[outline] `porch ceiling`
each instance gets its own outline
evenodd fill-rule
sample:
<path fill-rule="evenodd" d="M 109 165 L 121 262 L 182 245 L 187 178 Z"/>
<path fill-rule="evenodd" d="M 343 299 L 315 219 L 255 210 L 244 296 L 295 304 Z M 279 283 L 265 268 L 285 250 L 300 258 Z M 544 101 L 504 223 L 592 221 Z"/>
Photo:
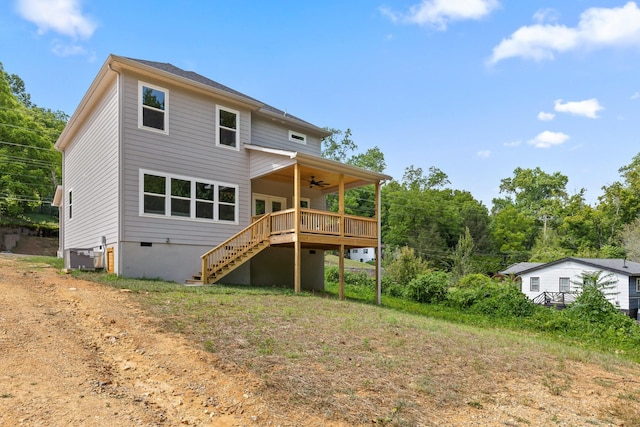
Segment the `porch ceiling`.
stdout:
<path fill-rule="evenodd" d="M 257 146 L 244 146 L 251 150 L 251 157 L 255 156 L 259 159 L 256 163 L 261 164 L 270 163 L 271 167 L 258 176 L 252 174 L 252 178 L 265 177 L 284 182 L 293 182 L 295 163 L 300 165 L 301 186 L 309 186 L 312 178 L 316 181 L 322 181 L 328 185 L 320 189 L 325 193 L 333 193 L 338 191 L 340 174 L 343 175 L 345 189 L 363 186 L 391 179 L 388 175 L 374 172 L 319 157 L 297 152 L 270 149 Z"/>

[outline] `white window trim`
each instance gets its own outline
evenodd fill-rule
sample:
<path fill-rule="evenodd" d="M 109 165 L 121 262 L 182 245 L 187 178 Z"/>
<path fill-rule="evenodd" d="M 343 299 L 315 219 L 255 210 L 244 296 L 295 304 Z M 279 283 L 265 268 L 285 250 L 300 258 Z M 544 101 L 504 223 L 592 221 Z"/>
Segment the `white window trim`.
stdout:
<path fill-rule="evenodd" d="M 310 198 L 302 197 L 300 199 L 301 202 L 306 202 L 309 210 L 310 208 L 311 210 L 311 200 Z"/>
<path fill-rule="evenodd" d="M 165 218 L 175 220 L 229 224 L 239 224 L 239 185 L 232 184 L 193 177 L 171 174 L 145 169 L 139 169 L 139 186 L 138 190 L 139 200 L 139 216 L 153 218 Z M 146 174 L 165 177 L 165 214 L 144 213 L 144 175 Z M 190 181 L 191 185 L 190 212 L 190 216 L 175 216 L 171 215 L 171 179 L 178 179 Z M 213 219 L 201 218 L 196 217 L 196 198 L 196 194 L 195 190 L 196 182 L 213 185 L 215 197 L 213 203 L 214 206 Z M 220 204 L 218 192 L 218 187 L 229 187 L 235 189 L 236 198 L 234 206 L 234 221 L 222 220 L 219 219 L 219 209 Z M 228 203 L 222 202 L 223 205 L 231 205 Z"/>
<path fill-rule="evenodd" d="M 220 105 L 216 105 L 215 128 L 215 136 L 216 146 L 227 149 L 238 151 L 240 150 L 240 115 L 239 111 L 226 107 Z M 220 126 L 220 111 L 224 111 L 235 114 L 236 116 L 235 142 L 235 146 L 230 146 L 220 143 L 220 129 L 231 129 Z"/>
<path fill-rule="evenodd" d="M 283 210 L 286 210 L 287 208 L 286 198 L 285 197 L 269 195 L 258 193 L 252 193 L 252 216 L 256 215 L 255 209 L 256 205 L 256 199 L 264 199 L 266 203 L 265 209 L 268 206 L 270 210 L 270 201 L 274 201 L 273 200 L 282 202 Z M 270 213 L 269 211 L 265 213 Z"/>
<path fill-rule="evenodd" d="M 288 132 L 288 137 L 289 141 L 295 142 L 301 144 L 305 144 L 305 146 L 307 142 L 307 138 L 306 134 L 290 130 Z"/>
<path fill-rule="evenodd" d="M 158 86 L 141 81 L 138 81 L 138 128 L 158 133 L 165 134 L 169 135 L 169 90 Z M 143 87 L 147 87 L 156 90 L 164 92 L 165 96 L 164 122 L 164 130 L 146 126 L 143 125 L 143 104 L 142 100 L 143 92 Z"/>
<path fill-rule="evenodd" d="M 540 292 L 540 278 L 538 277 L 530 277 L 530 282 L 529 286 L 530 288 L 530 292 Z M 538 289 L 536 290 L 533 289 L 533 279 L 537 279 L 537 285 Z"/>
<path fill-rule="evenodd" d="M 558 281 L 559 287 L 559 292 L 570 292 L 571 290 L 571 285 L 570 278 L 566 277 L 559 277 L 559 283 Z M 568 290 L 564 291 L 562 288 L 562 279 L 567 279 L 568 283 Z"/>

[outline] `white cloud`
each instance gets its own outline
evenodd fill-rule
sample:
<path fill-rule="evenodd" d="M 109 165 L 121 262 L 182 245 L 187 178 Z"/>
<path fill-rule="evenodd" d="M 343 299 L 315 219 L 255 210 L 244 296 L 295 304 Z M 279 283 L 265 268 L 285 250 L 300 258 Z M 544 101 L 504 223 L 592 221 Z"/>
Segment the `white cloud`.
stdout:
<path fill-rule="evenodd" d="M 537 117 L 538 117 L 539 120 L 544 121 L 551 121 L 555 118 L 555 114 L 551 113 L 544 112 L 540 112 Z"/>
<path fill-rule="evenodd" d="M 561 132 L 544 131 L 528 142 L 528 144 L 532 145 L 537 148 L 548 148 L 555 145 L 561 145 L 569 139 L 568 135 Z"/>
<path fill-rule="evenodd" d="M 632 100 L 636 100 L 636 99 L 640 98 L 640 92 L 635 92 L 631 97 Z"/>
<path fill-rule="evenodd" d="M 78 55 L 84 55 L 88 52 L 81 46 L 75 45 L 68 45 L 55 41 L 52 48 L 52 52 L 58 56 L 63 57 L 73 56 Z"/>
<path fill-rule="evenodd" d="M 507 147 L 516 147 L 520 145 L 521 145 L 522 141 L 518 140 L 516 141 L 508 142 L 504 143 L 504 146 Z"/>
<path fill-rule="evenodd" d="M 561 99 L 555 101 L 554 109 L 558 112 L 563 112 L 586 117 L 594 119 L 598 117 L 597 112 L 605 108 L 601 106 L 596 98 L 593 98 L 588 100 L 573 102 L 567 102 L 563 104 Z"/>
<path fill-rule="evenodd" d="M 477 156 L 481 158 L 489 158 L 491 155 L 491 151 L 489 150 L 482 150 L 478 152 L 477 151 Z"/>
<path fill-rule="evenodd" d="M 43 34 L 50 30 L 61 34 L 75 38 L 87 38 L 91 37 L 96 28 L 96 23 L 82 13 L 81 8 L 81 0 L 17 0 L 17 7 L 19 14 L 25 19 L 37 25 L 39 34 Z"/>
<path fill-rule="evenodd" d="M 538 24 L 542 24 L 546 22 L 554 22 L 558 21 L 559 17 L 557 12 L 554 9 L 549 8 L 543 9 L 537 11 L 533 16 L 534 21 L 538 23 Z"/>
<path fill-rule="evenodd" d="M 395 12 L 388 8 L 380 8 L 381 13 L 387 16 L 394 22 L 399 22 L 424 26 L 431 26 L 439 30 L 446 30 L 448 23 L 453 21 L 470 20 L 477 20 L 482 18 L 490 13 L 499 6 L 498 0 L 422 0 L 421 2 L 410 7 L 408 13 L 403 13 Z"/>
<path fill-rule="evenodd" d="M 554 59 L 555 54 L 580 49 L 584 50 L 607 47 L 634 46 L 640 46 L 640 10 L 635 2 L 629 2 L 625 5 L 617 8 L 590 8 L 583 12 L 576 27 L 571 27 L 555 24 L 539 24 L 521 27 L 495 47 L 488 63 L 494 64 L 504 59 L 515 57 L 519 57 L 538 61 Z M 535 15 L 535 19 L 539 20 L 541 16 Z"/>

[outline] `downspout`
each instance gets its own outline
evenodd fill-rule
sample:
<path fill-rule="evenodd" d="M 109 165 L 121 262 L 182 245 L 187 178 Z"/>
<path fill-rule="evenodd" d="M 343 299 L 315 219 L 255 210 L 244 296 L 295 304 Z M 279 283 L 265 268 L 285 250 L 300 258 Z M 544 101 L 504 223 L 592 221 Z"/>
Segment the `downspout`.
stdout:
<path fill-rule="evenodd" d="M 113 271 L 119 276 L 123 265 L 122 236 L 123 222 L 121 209 L 123 194 L 123 181 L 121 176 L 123 159 L 122 152 L 122 130 L 121 123 L 122 105 L 121 72 L 113 68 L 111 63 L 108 63 L 108 68 L 117 75 L 116 81 L 117 101 L 117 116 L 116 120 L 117 132 L 117 157 L 118 161 L 117 168 L 117 177 L 118 181 L 117 185 L 118 189 L 117 206 L 116 212 L 118 217 L 117 222 L 116 244 L 117 256 L 117 270 L 115 264 L 113 267 Z M 106 244 L 104 250 L 106 257 Z M 105 270 L 107 266 L 105 259 Z"/>

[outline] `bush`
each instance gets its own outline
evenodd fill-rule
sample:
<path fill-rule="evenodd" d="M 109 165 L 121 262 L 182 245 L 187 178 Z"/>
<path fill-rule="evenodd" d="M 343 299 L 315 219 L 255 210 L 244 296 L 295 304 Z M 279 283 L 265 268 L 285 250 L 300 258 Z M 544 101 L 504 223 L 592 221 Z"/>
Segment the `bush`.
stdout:
<path fill-rule="evenodd" d="M 533 315 L 535 311 L 535 305 L 517 288 L 509 284 L 497 282 L 488 277 L 481 274 L 472 274 L 463 277 L 458 283 L 456 287 L 450 288 L 446 298 L 449 305 L 475 313 L 503 317 L 525 317 Z"/>
<path fill-rule="evenodd" d="M 449 277 L 448 273 L 441 271 L 432 271 L 418 276 L 414 279 L 410 281 L 406 288 L 405 296 L 409 299 L 423 303 L 438 303 L 444 301 L 447 296 Z"/>
<path fill-rule="evenodd" d="M 356 273 L 355 272 L 345 271 L 344 274 L 344 282 L 346 285 L 367 287 L 368 286 L 375 287 L 375 279 L 370 277 L 364 272 L 361 271 Z M 339 269 L 336 267 L 330 267 L 325 270 L 325 282 L 338 283 L 339 281 Z"/>
<path fill-rule="evenodd" d="M 396 251 L 391 259 L 386 260 L 385 265 L 385 274 L 389 276 L 394 282 L 402 286 L 406 286 L 408 283 L 419 275 L 428 271 L 428 266 L 426 262 L 419 257 L 415 255 L 414 249 L 408 247 L 404 247 L 397 251 Z"/>
<path fill-rule="evenodd" d="M 387 295 L 394 297 L 405 298 L 405 287 L 400 285 L 390 278 L 389 276 L 383 275 L 381 280 L 382 292 Z"/>

